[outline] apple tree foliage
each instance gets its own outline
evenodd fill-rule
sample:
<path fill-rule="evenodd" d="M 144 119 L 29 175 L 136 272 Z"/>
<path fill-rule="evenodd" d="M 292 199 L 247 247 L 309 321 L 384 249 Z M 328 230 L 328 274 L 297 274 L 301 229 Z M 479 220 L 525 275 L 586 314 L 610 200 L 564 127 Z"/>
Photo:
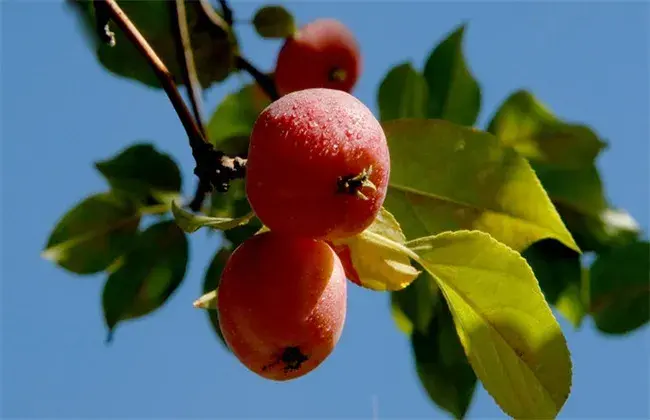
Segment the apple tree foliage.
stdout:
<path fill-rule="evenodd" d="M 475 126 L 481 106 L 481 89 L 463 53 L 463 24 L 435 45 L 421 69 L 406 60 L 388 71 L 377 89 L 378 114 L 388 139 L 391 156 L 391 177 L 384 208 L 368 231 L 340 243 L 349 247 L 351 260 L 364 287 L 390 294 L 391 309 L 397 328 L 410 338 L 414 365 L 422 385 L 434 403 L 454 417 L 464 417 L 479 379 L 501 409 L 511 417 L 555 418 L 569 396 L 572 383 L 572 363 L 568 347 L 552 308 L 578 329 L 585 317 L 591 317 L 602 335 L 626 334 L 648 323 L 650 302 L 648 282 L 650 245 L 631 216 L 608 200 L 595 162 L 608 145 L 591 127 L 560 119 L 534 93 L 523 90 L 513 92 L 495 111 L 487 127 Z M 220 230 L 224 244 L 206 264 L 204 286 L 195 305 L 205 309 L 215 333 L 220 336 L 219 321 L 213 298 L 220 273 L 231 250 L 263 227 L 249 208 L 241 178 L 231 182 L 228 192 L 212 192 L 197 212 L 186 207 L 192 192 L 181 191 L 181 173 L 172 157 L 149 142 L 139 142 L 93 164 L 106 181 L 106 186 L 75 205 L 54 225 L 42 255 L 69 272 L 81 275 L 106 273 L 102 304 L 110 339 L 118 324 L 151 313 L 165 304 L 183 282 L 189 257 L 189 235 L 199 229 Z M 240 53 L 230 8 L 223 1 L 220 8 L 205 7 L 206 1 L 119 1 L 121 8 L 167 66 L 178 86 L 189 84 L 180 75 L 188 61 L 181 58 L 189 49 L 194 58 L 191 73 L 199 89 L 207 89 L 243 69 L 236 64 Z M 89 1 L 70 0 L 70 10 L 82 21 L 90 50 L 108 72 L 159 90 L 162 85 L 145 58 L 120 28 L 99 24 L 101 8 Z M 261 86 L 252 82 L 225 96 L 204 125 L 205 136 L 215 148 L 231 155 L 245 156 L 252 124 L 271 99 Z M 297 24 L 288 9 L 269 5 L 258 10 L 251 20 L 260 37 L 279 40 L 294 32 Z M 173 6 L 183 2 L 190 48 L 179 42 Z M 229 25 L 216 27 L 215 17 Z"/>

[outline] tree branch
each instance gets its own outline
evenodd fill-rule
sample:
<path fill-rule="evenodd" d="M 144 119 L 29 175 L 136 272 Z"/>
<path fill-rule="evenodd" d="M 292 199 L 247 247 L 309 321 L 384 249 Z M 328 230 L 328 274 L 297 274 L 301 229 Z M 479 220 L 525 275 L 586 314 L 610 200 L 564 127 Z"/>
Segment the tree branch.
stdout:
<path fill-rule="evenodd" d="M 264 91 L 269 97 L 273 101 L 279 99 L 279 95 L 276 88 L 275 84 L 272 78 L 266 74 L 265 74 L 260 71 L 248 61 L 244 58 L 238 55 L 236 58 L 236 65 L 237 69 L 246 71 L 254 78 L 257 83 Z"/>
<path fill-rule="evenodd" d="M 219 0 L 219 2 L 223 15 L 223 17 L 226 22 L 228 26 L 232 26 L 233 22 L 233 13 L 227 2 L 227 0 Z"/>
<path fill-rule="evenodd" d="M 173 76 L 159 57 L 121 8 L 117 4 L 115 0 L 94 0 L 97 6 L 100 2 L 106 3 L 101 5 L 111 18 L 120 28 L 137 49 L 146 59 L 156 75 L 174 108 L 186 131 L 196 164 L 194 172 L 206 189 L 215 189 L 219 191 L 227 191 L 230 180 L 243 177 L 245 172 L 245 159 L 229 157 L 214 148 L 207 140 L 186 105 L 175 84 Z"/>

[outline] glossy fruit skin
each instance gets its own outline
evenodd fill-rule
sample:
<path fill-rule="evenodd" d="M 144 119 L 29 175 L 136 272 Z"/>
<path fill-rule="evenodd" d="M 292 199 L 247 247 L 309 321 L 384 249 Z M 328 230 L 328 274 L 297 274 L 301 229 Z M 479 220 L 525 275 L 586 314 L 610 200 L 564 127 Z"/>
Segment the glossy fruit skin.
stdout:
<path fill-rule="evenodd" d="M 338 257 L 325 242 L 312 239 L 286 236 L 271 231 L 255 235 L 244 242 L 232 253 L 223 270 L 218 290 L 218 310 L 221 330 L 225 341 L 236 357 L 250 370 L 265 378 L 280 381 L 290 380 L 302 376 L 316 368 L 331 354 L 341 335 L 345 321 L 347 305 L 347 286 L 344 270 Z"/>
<path fill-rule="evenodd" d="M 278 91 L 281 95 L 304 89 L 321 87 L 351 92 L 357 81 L 362 69 L 362 60 L 359 46 L 353 34 L 345 25 L 335 19 L 318 19 L 304 26 L 292 37 L 286 39 L 278 54 L 275 72 L 275 80 Z M 337 79 L 335 71 L 343 71 L 344 75 L 343 79 Z"/>
<path fill-rule="evenodd" d="M 363 287 L 359 276 L 356 270 L 352 261 L 351 251 L 348 245 L 345 244 L 337 245 L 328 242 L 339 258 L 341 262 L 344 269 L 345 274 L 348 280 L 357 285 Z"/>
<path fill-rule="evenodd" d="M 369 109 L 352 95 L 339 90 L 316 88 L 291 93 L 272 103 L 259 116 L 253 127 L 250 140 L 246 173 L 246 190 L 249 202 L 262 223 L 274 231 L 325 240 L 345 238 L 361 232 L 373 222 L 385 200 L 390 172 L 390 157 L 385 134 L 380 124 Z M 341 192 L 338 188 L 340 178 L 354 176 L 371 169 L 368 179 L 377 189 L 359 188 L 365 199 L 357 194 Z"/>

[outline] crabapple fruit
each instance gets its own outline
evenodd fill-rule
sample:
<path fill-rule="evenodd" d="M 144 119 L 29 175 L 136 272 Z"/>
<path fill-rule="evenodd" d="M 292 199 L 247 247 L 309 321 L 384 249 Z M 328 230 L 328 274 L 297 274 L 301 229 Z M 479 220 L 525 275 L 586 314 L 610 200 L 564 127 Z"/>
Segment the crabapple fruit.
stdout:
<path fill-rule="evenodd" d="M 360 278 L 356 270 L 352 261 L 352 256 L 351 251 L 348 245 L 344 244 L 335 245 L 335 244 L 328 242 L 339 258 L 341 262 L 344 269 L 344 272 L 348 280 L 359 286 L 363 286 L 361 282 Z"/>
<path fill-rule="evenodd" d="M 335 89 L 350 92 L 356 83 L 361 71 L 361 56 L 359 47 L 353 34 L 345 25 L 335 19 L 318 19 L 304 26 L 293 36 L 286 39 L 278 54 L 275 72 L 275 82 L 279 93 L 283 95 L 300 90 L 319 87 Z"/>
<path fill-rule="evenodd" d="M 246 191 L 249 202 L 260 221 L 271 230 L 301 236 L 325 240 L 345 238 L 361 232 L 374 221 L 385 200 L 390 171 L 390 156 L 384 131 L 370 110 L 360 100 L 345 92 L 331 89 L 315 88 L 291 93 L 270 104 L 258 117 L 251 132 L 246 173 Z"/>
<path fill-rule="evenodd" d="M 250 370 L 265 378 L 280 381 L 293 379 L 304 375 L 318 367 L 331 353 L 338 342 L 344 326 L 347 306 L 347 286 L 344 270 L 338 257 L 329 245 L 322 241 L 285 235 L 267 231 L 253 236 L 242 243 L 231 255 L 222 272 L 217 297 L 218 311 L 221 330 L 225 341 L 235 356 Z"/>

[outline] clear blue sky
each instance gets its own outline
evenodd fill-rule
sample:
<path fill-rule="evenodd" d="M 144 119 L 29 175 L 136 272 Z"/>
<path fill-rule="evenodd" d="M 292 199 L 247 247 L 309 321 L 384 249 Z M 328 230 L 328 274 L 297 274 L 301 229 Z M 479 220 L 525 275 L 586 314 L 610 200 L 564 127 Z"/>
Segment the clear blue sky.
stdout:
<path fill-rule="evenodd" d="M 374 405 L 379 418 L 435 417 L 443 415 L 426 397 L 415 376 L 407 338 L 397 331 L 390 317 L 387 295 L 350 287 L 348 321 L 337 349 L 318 371 L 290 383 L 267 382 L 244 369 L 218 343 L 204 314 L 190 305 L 200 293 L 203 270 L 218 244 L 203 233 L 193 235 L 190 266 L 185 282 L 165 307 L 150 317 L 120 326 L 112 346 L 104 346 L 105 333 L 100 304 L 102 276 L 75 277 L 38 256 L 53 224 L 70 206 L 89 194 L 107 188 L 90 163 L 110 156 L 136 140 L 148 140 L 175 157 L 183 169 L 185 190 L 193 191 L 192 160 L 183 130 L 164 94 L 107 74 L 88 51 L 76 21 L 59 1 L 1 1 L 2 149 L 2 417 L 245 417 L 306 418 L 323 417 L 372 418 Z M 374 109 L 377 84 L 391 66 L 408 59 L 420 68 L 432 47 L 463 20 L 467 21 L 466 55 L 483 88 L 482 124 L 486 122 L 497 105 L 516 88 L 529 88 L 560 116 L 589 124 L 611 143 L 599 162 L 610 198 L 633 215 L 647 232 L 649 225 L 648 173 L 649 139 L 649 6 L 640 2 L 480 2 L 323 2 L 288 3 L 301 24 L 321 16 L 337 17 L 352 28 L 361 43 L 366 68 L 355 94 Z M 623 338 L 609 338 L 597 333 L 589 321 L 576 333 L 562 320 L 574 361 L 574 387 L 561 418 L 649 418 L 649 335 L 647 327 Z M 268 71 L 280 43 L 256 40 L 249 25 L 240 27 L 244 53 Z M 468 413 L 473 419 L 504 416 L 481 387 Z M 225 84 L 211 90 L 206 104 L 210 110 L 223 94 L 236 88 L 244 79 L 233 77 Z M 242 20 L 250 18 L 258 2 L 235 2 L 236 16 Z"/>

